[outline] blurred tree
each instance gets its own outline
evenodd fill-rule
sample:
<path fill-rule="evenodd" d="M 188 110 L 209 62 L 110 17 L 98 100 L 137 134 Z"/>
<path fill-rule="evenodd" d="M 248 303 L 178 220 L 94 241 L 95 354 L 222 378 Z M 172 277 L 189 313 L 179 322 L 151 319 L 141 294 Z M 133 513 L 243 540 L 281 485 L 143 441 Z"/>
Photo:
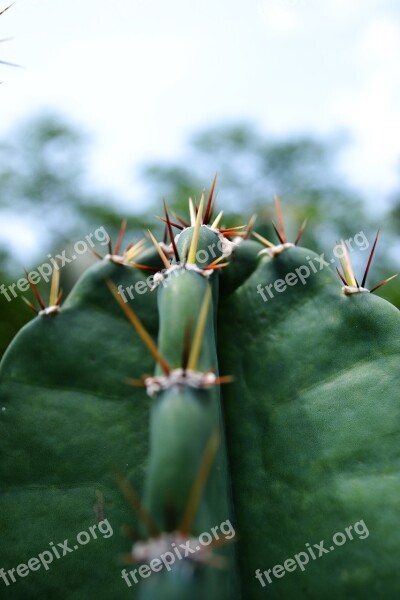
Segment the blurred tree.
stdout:
<path fill-rule="evenodd" d="M 342 227 L 342 235 L 352 234 L 354 221 L 363 217 L 363 203 L 358 193 L 349 188 L 334 168 L 334 158 L 339 146 L 338 142 L 322 141 L 305 136 L 274 140 L 270 140 L 261 135 L 254 126 L 245 123 L 218 127 L 195 134 L 189 141 L 184 161 L 170 164 L 150 164 L 144 166 L 142 173 L 157 195 L 166 195 L 174 203 L 185 204 L 188 196 L 203 187 L 205 179 L 210 180 L 217 167 L 220 187 L 222 191 L 219 202 L 229 213 L 248 214 L 257 211 L 262 223 L 265 216 L 270 220 L 270 204 L 275 194 L 279 194 L 285 203 L 288 222 L 294 216 L 299 218 L 306 213 L 312 223 L 315 236 L 319 235 L 321 226 L 337 231 L 338 226 Z M 308 236 L 313 234 L 310 229 Z"/>
<path fill-rule="evenodd" d="M 303 235 L 302 244 L 330 256 L 336 240 L 349 238 L 362 229 L 372 243 L 377 228 L 360 193 L 351 188 L 338 171 L 336 164 L 337 155 L 343 144 L 340 140 L 323 140 L 305 136 L 271 139 L 267 138 L 254 126 L 248 122 L 207 129 L 194 134 L 189 140 L 183 159 L 172 163 L 155 163 L 143 165 L 142 174 L 149 185 L 154 197 L 166 196 L 170 203 L 186 211 L 187 197 L 201 191 L 205 181 L 209 181 L 217 169 L 220 192 L 219 205 L 227 211 L 226 224 L 240 224 L 253 213 L 259 214 L 255 230 L 272 240 L 276 239 L 270 220 L 275 219 L 273 199 L 278 192 L 283 202 L 285 222 L 292 237 L 304 218 L 308 218 L 309 224 Z M 383 215 L 380 224 L 383 229 L 370 277 L 377 283 L 400 268 L 398 264 L 387 250 L 394 244 L 394 236 L 389 225 L 390 215 Z M 378 290 L 380 294 L 396 304 L 400 305 L 400 286 L 394 282 Z M 364 252 L 353 257 L 357 269 L 362 270 L 368 258 Z"/>
<path fill-rule="evenodd" d="M 93 188 L 88 182 L 87 160 L 89 149 L 89 137 L 58 115 L 45 114 L 34 116 L 20 126 L 7 138 L 0 141 L 0 215 L 4 224 L 0 236 L 0 282 L 7 286 L 23 276 L 23 267 L 31 270 L 46 261 L 49 253 L 53 256 L 67 248 L 73 242 L 84 239 L 87 234 L 103 225 L 114 239 L 123 218 L 127 216 L 118 204 L 118 200 Z M 9 301 L 1 294 L 0 343 L 0 355 L 23 322 L 29 320 L 31 314 L 19 297 Z M 86 266 L 89 253 L 77 261 L 63 268 L 61 272 L 62 286 L 66 294 L 81 270 Z M 131 215 L 129 222 L 129 231 L 131 235 L 149 224 L 149 220 L 139 215 Z M 31 232 L 37 247 L 29 252 L 23 249 L 29 247 L 25 236 Z"/>
<path fill-rule="evenodd" d="M 46 114 L 36 116 L 18 128 L 9 139 L 0 142 L 0 211 L 7 214 L 12 214 L 14 220 L 20 220 L 35 228 L 36 237 L 49 247 L 78 234 L 92 229 L 95 223 L 102 224 L 106 222 L 111 227 L 115 227 L 123 218 L 116 199 L 90 188 L 87 179 L 88 136 L 57 115 Z"/>

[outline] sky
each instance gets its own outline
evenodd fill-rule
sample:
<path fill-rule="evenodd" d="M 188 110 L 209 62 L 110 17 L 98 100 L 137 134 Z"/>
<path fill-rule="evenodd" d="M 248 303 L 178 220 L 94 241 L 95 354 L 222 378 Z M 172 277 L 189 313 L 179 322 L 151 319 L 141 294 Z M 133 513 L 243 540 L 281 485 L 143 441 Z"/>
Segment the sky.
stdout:
<path fill-rule="evenodd" d="M 184 157 L 184 144 L 190 132 L 209 125 L 246 120 L 252 121 L 266 134 L 278 136 L 302 132 L 334 136 L 347 132 L 349 144 L 341 162 L 343 176 L 362 189 L 376 206 L 385 201 L 400 182 L 400 2 L 394 0 L 173 0 L 18 0 L 0 19 L 0 38 L 13 37 L 0 45 L 1 59 L 19 63 L 24 69 L 0 68 L 0 137 L 35 112 L 50 109 L 66 114 L 72 122 L 93 134 L 95 140 L 91 164 L 93 182 L 131 199 L 138 184 L 134 169 L 149 160 Z"/>

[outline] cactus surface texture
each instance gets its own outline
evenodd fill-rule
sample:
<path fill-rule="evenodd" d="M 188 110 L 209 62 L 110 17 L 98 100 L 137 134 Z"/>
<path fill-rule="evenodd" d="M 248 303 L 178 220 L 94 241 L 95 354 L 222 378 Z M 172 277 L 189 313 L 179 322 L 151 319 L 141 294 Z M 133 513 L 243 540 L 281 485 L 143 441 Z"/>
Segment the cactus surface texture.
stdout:
<path fill-rule="evenodd" d="M 333 269 L 335 260 L 299 246 L 303 226 L 293 244 L 287 240 L 278 200 L 277 245 L 252 231 L 254 220 L 244 227 L 223 229 L 214 209 L 214 181 L 209 196 L 189 205 L 189 217 L 171 218 L 164 204 L 167 242 L 158 242 L 153 235 L 120 253 L 124 225 L 115 248 L 85 272 L 62 304 L 58 290 L 58 270 L 54 272 L 48 308 L 31 282 L 42 309 L 18 334 L 7 350 L 0 365 L 1 528 L 0 597 L 13 600 L 46 599 L 228 600 L 276 598 L 285 600 L 394 598 L 400 595 L 400 535 L 398 525 L 400 489 L 399 310 L 367 289 L 366 279 L 376 245 L 375 239 L 362 281 L 356 280 L 345 241 L 335 247 L 341 264 L 338 278 Z"/>

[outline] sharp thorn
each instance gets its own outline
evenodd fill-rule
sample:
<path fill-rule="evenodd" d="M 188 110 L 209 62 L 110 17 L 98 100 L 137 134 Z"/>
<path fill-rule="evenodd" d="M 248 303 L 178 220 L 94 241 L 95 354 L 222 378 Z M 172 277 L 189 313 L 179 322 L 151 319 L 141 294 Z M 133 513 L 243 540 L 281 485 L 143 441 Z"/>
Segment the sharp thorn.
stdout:
<path fill-rule="evenodd" d="M 213 222 L 211 226 L 211 229 L 217 229 L 223 215 L 223 211 L 220 211 L 219 213 Z"/>
<path fill-rule="evenodd" d="M 170 222 L 171 226 L 176 228 L 182 231 L 184 228 L 184 227 L 171 221 Z M 159 219 L 167 225 L 167 220 L 162 217 L 158 216 L 156 217 Z M 167 236 L 163 238 L 164 243 L 167 243 L 168 241 L 168 234 Z M 168 233 L 168 231 L 167 227 L 165 227 L 165 231 L 167 231 L 167 235 Z"/>
<path fill-rule="evenodd" d="M 168 270 L 170 268 L 170 264 L 164 252 L 151 232 L 148 229 L 148 233 L 149 235 L 151 240 L 156 248 L 163 263 L 165 268 Z"/>
<path fill-rule="evenodd" d="M 274 221 L 272 221 L 272 224 L 276 234 L 280 242 L 283 244 L 285 243 L 284 240 L 284 239 L 281 235 Z"/>
<path fill-rule="evenodd" d="M 215 383 L 216 385 L 220 384 L 224 384 L 231 383 L 235 380 L 234 376 L 229 376 L 228 374 L 227 376 L 223 376 L 216 378 Z"/>
<path fill-rule="evenodd" d="M 192 524 L 196 514 L 200 500 L 203 491 L 218 449 L 219 443 L 219 434 L 216 429 L 210 436 L 195 481 L 193 485 L 185 511 L 180 525 L 179 530 L 183 535 L 187 536 L 191 530 Z"/>
<path fill-rule="evenodd" d="M 204 220 L 203 223 L 208 225 L 211 218 L 212 213 L 211 213 L 213 197 L 217 178 L 217 174 L 215 174 L 210 191 L 208 199 L 204 216 Z"/>
<path fill-rule="evenodd" d="M 0 11 L 0 15 L 1 15 L 13 6 L 15 2 L 13 2 L 6 7 Z"/>
<path fill-rule="evenodd" d="M 345 277 L 348 282 L 348 285 L 355 287 L 357 286 L 352 266 L 347 250 L 345 243 L 342 239 L 341 242 L 344 258 L 339 257 Z"/>
<path fill-rule="evenodd" d="M 165 200 L 164 201 L 164 210 L 167 221 L 167 225 L 171 242 L 172 244 L 175 259 L 179 264 L 180 260 L 180 259 L 179 255 L 175 241 L 174 235 L 173 233 L 171 224 Z"/>
<path fill-rule="evenodd" d="M 57 261 L 55 261 L 56 265 L 53 270 L 52 276 L 50 293 L 49 300 L 49 306 L 53 306 L 57 304 L 57 299 L 59 294 L 59 290 L 60 274 Z"/>
<path fill-rule="evenodd" d="M 164 227 L 163 238 L 163 243 L 166 244 L 167 244 L 168 238 L 168 232 L 166 224 Z M 160 217 L 157 218 L 161 219 L 163 222 L 164 220 Z"/>
<path fill-rule="evenodd" d="M 145 383 L 143 379 L 139 379 L 125 378 L 124 381 L 127 385 L 130 385 L 136 387 L 145 387 Z"/>
<path fill-rule="evenodd" d="M 131 505 L 150 535 L 154 537 L 158 536 L 160 533 L 159 529 L 147 511 L 143 506 L 138 495 L 132 486 L 127 480 L 126 478 L 119 474 L 116 474 L 115 478 L 122 492 Z"/>
<path fill-rule="evenodd" d="M 372 289 L 371 288 L 370 293 L 372 293 L 381 287 L 386 284 L 393 279 L 399 275 L 397 274 L 394 275 L 386 279 L 382 282 L 376 286 Z"/>
<path fill-rule="evenodd" d="M 171 370 L 169 366 L 159 351 L 154 341 L 145 328 L 131 307 L 126 303 L 123 300 L 119 294 L 115 284 L 108 278 L 106 282 L 110 290 L 127 317 L 148 349 L 159 364 L 163 370 L 165 374 L 169 374 Z"/>
<path fill-rule="evenodd" d="M 202 194 L 196 218 L 196 220 L 188 256 L 188 261 L 187 259 L 188 264 L 195 264 L 196 260 L 196 256 L 200 231 L 201 226 L 202 222 L 204 202 L 204 194 Z"/>
<path fill-rule="evenodd" d="M 155 267 L 147 266 L 149 265 L 144 265 L 133 262 L 129 261 L 131 262 L 125 263 L 129 266 L 134 267 L 139 269 L 144 270 L 155 272 L 159 272 L 160 269 Z"/>
<path fill-rule="evenodd" d="M 347 285 L 347 283 L 345 279 L 342 275 L 337 267 L 336 266 L 336 270 L 341 280 L 346 287 Z"/>
<path fill-rule="evenodd" d="M 37 313 L 39 312 L 32 303 L 23 296 L 22 297 L 21 295 L 22 299 L 33 312 L 35 312 L 35 314 L 39 314 Z"/>
<path fill-rule="evenodd" d="M 173 212 L 174 217 L 186 228 L 190 227 L 189 223 L 188 223 L 184 220 L 180 218 L 177 214 Z"/>
<path fill-rule="evenodd" d="M 36 287 L 27 271 L 25 270 L 26 275 L 32 291 L 34 294 L 40 305 L 42 309 L 45 309 L 46 307 L 44 302 Z"/>
<path fill-rule="evenodd" d="M 264 237 L 259 234 L 256 232 L 252 232 L 252 235 L 266 247 L 268 248 L 272 248 L 276 246 L 275 245 Z"/>
<path fill-rule="evenodd" d="M 217 265 L 211 266 L 212 265 L 205 266 L 207 267 L 202 267 L 202 270 L 213 270 L 226 267 L 227 265 L 228 267 L 230 263 L 228 262 L 224 262 L 226 263 L 221 263 Z"/>
<path fill-rule="evenodd" d="M 97 258 L 100 260 L 103 260 L 103 256 L 102 256 L 96 251 L 92 249 L 91 250 L 92 254 Z"/>
<path fill-rule="evenodd" d="M 217 258 L 211 263 L 206 267 L 204 268 L 212 268 L 226 258 L 224 255 L 221 255 L 221 256 Z"/>
<path fill-rule="evenodd" d="M 190 222 L 190 226 L 193 227 L 195 226 L 196 222 L 196 212 L 194 206 L 193 201 L 190 197 L 189 200 L 189 204 Z"/>
<path fill-rule="evenodd" d="M 307 224 L 307 219 L 305 219 L 302 224 L 299 230 L 295 239 L 294 243 L 295 247 L 299 242 L 301 238 Z"/>
<path fill-rule="evenodd" d="M 136 243 L 131 242 L 126 249 L 124 255 L 125 260 L 129 263 L 133 259 L 139 255 L 140 255 L 144 248 L 146 241 L 147 240 L 143 239 Z"/>
<path fill-rule="evenodd" d="M 117 240 L 115 245 L 113 254 L 118 255 L 120 250 L 123 239 L 126 229 L 127 224 L 127 220 L 126 219 L 122 221 L 119 232 Z"/>
<path fill-rule="evenodd" d="M 250 236 L 251 231 L 257 219 L 257 215 L 254 214 L 250 219 L 246 227 L 243 238 L 247 240 Z"/>
<path fill-rule="evenodd" d="M 239 226 L 227 228 L 226 229 L 222 228 L 221 227 L 220 232 L 224 234 L 231 233 L 231 232 L 233 233 L 238 230 L 246 227 L 246 225 L 241 225 L 243 226 Z"/>
<path fill-rule="evenodd" d="M 361 285 L 363 288 L 365 285 L 366 281 L 370 267 L 375 250 L 376 245 L 379 237 L 380 230 L 378 229 L 372 248 L 370 253 L 364 273 Z"/>
<path fill-rule="evenodd" d="M 278 219 L 279 231 L 280 234 L 279 237 L 282 241 L 282 243 L 286 243 L 287 241 L 284 225 L 283 221 L 283 217 L 281 203 L 279 195 L 275 195 L 275 199 L 276 211 Z"/>
<path fill-rule="evenodd" d="M 195 332 L 189 357 L 188 362 L 187 368 L 191 370 L 196 371 L 197 369 L 204 333 L 206 323 L 212 294 L 211 291 L 211 287 L 208 285 L 206 289 L 200 310 L 199 316 Z"/>

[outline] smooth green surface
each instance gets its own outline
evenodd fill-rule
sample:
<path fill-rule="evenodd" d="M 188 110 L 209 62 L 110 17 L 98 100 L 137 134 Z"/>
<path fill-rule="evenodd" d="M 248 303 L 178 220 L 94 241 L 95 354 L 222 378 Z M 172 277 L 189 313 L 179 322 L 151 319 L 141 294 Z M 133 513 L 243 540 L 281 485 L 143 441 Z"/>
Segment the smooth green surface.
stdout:
<path fill-rule="evenodd" d="M 152 403 L 151 414 L 149 467 L 146 485 L 146 504 L 162 530 L 175 530 L 180 526 L 209 440 L 214 433 L 219 432 L 220 445 L 201 497 L 190 533 L 197 536 L 232 518 L 230 491 L 230 480 L 227 470 L 226 450 L 221 415 L 219 385 L 207 390 L 196 390 L 191 388 L 173 389 L 162 392 Z M 158 304 L 160 321 L 158 343 L 159 350 L 169 365 L 174 368 L 182 367 L 185 341 L 185 331 L 190 331 L 189 348 L 195 332 L 198 319 L 207 289 L 212 285 L 212 298 L 218 299 L 218 273 L 214 274 L 210 282 L 200 274 L 186 269 L 171 274 L 158 289 Z M 177 598 L 191 598 L 197 589 L 200 598 L 206 596 L 211 600 L 234 600 L 237 592 L 237 575 L 234 570 L 234 547 L 230 545 L 221 551 L 229 559 L 228 570 L 224 572 L 214 568 L 199 566 L 194 569 L 188 563 L 173 575 L 166 573 L 160 576 L 158 588 L 154 580 L 142 584 L 144 599 L 165 594 L 168 599 L 170 586 Z M 217 374 L 218 370 L 214 324 L 215 320 L 214 302 L 210 302 L 197 370 L 204 372 L 211 369 Z M 209 229 L 201 228 L 199 245 L 204 246 L 210 236 L 217 237 Z M 155 370 L 160 374 L 160 366 Z"/>
<path fill-rule="evenodd" d="M 125 288 L 144 278 L 142 271 L 103 261 L 90 269 L 76 285 L 59 314 L 37 317 L 21 330 L 6 353 L 1 366 L 0 438 L 1 448 L 1 493 L 0 506 L 1 538 L 0 566 L 8 570 L 49 549 L 49 543 L 76 539 L 76 534 L 97 523 L 95 507 L 98 491 L 104 496 L 103 512 L 113 530 L 113 535 L 105 540 L 101 536 L 51 564 L 47 572 L 42 568 L 7 587 L 0 579 L 0 597 L 16 599 L 61 598 L 80 600 L 95 596 L 100 599 L 135 597 L 135 588 L 129 589 L 120 576 L 122 566 L 118 562 L 119 553 L 130 550 L 131 542 L 122 537 L 120 528 L 123 523 L 137 526 L 137 518 L 113 478 L 118 471 L 126 474 L 137 490 L 141 491 L 148 450 L 148 425 L 149 403 L 142 389 L 129 386 L 124 381 L 126 377 L 138 378 L 153 368 L 152 359 L 103 281 L 108 277 Z M 131 303 L 150 332 L 155 336 L 157 331 L 156 294 L 149 292 L 135 298 Z"/>
<path fill-rule="evenodd" d="M 200 267 L 207 266 L 222 255 L 222 245 L 216 231 L 203 224 L 200 228 L 196 254 L 196 264 Z M 181 231 L 177 239 L 177 248 L 181 261 L 184 262 L 188 256 L 194 229 L 193 227 L 189 227 Z"/>
<path fill-rule="evenodd" d="M 305 249 L 291 248 L 275 258 L 260 257 L 258 267 L 246 281 L 220 303 L 219 311 L 220 369 L 236 375 L 235 385 L 223 387 L 225 418 L 237 521 L 240 534 L 239 549 L 244 596 L 255 600 L 267 598 L 302 599 L 337 598 L 395 598 L 400 591 L 400 536 L 398 524 L 400 483 L 400 426 L 399 382 L 400 318 L 396 308 L 372 294 L 343 295 L 340 285 L 328 267 L 321 271 L 315 254 Z M 330 548 L 333 535 L 363 519 L 371 534 L 363 541 L 354 533 L 354 540 L 308 563 L 303 573 L 299 568 L 278 578 L 270 574 L 272 582 L 263 587 L 255 577 L 255 569 L 268 570 L 307 549 L 305 543 L 317 544 L 323 539 Z M 281 292 L 271 289 L 275 296 L 264 302 L 256 286 L 272 284 L 311 260 L 317 266 L 318 272 Z"/>

